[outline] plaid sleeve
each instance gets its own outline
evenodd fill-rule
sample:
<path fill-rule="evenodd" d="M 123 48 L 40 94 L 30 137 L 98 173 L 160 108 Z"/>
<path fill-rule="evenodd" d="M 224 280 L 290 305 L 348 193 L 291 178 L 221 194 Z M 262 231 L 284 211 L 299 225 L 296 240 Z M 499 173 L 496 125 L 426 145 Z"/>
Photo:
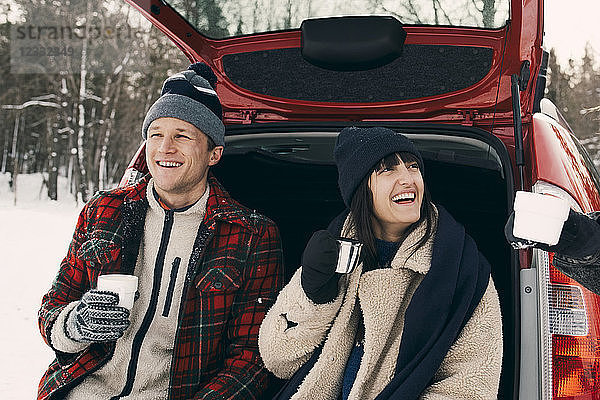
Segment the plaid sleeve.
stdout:
<path fill-rule="evenodd" d="M 282 285 L 282 252 L 280 236 L 277 227 L 269 220 L 265 219 L 267 223 L 264 229 L 260 232 L 251 248 L 249 257 L 244 273 L 243 285 L 237 295 L 232 307 L 232 313 L 229 324 L 224 368 L 215 375 L 200 391 L 195 394 L 195 399 L 258 399 L 268 386 L 271 376 L 264 366 L 258 352 L 258 334 L 261 323 L 268 309 L 273 303 Z"/>
<path fill-rule="evenodd" d="M 84 263 L 77 258 L 77 253 L 82 244 L 85 240 L 85 235 L 87 223 L 86 213 L 87 205 L 79 215 L 75 231 L 66 256 L 62 261 L 58 272 L 49 291 L 43 296 L 41 307 L 38 313 L 38 323 L 41 334 L 45 342 L 56 351 L 53 347 L 51 341 L 51 333 L 52 327 L 60 312 L 66 305 L 73 301 L 81 298 L 82 294 L 88 287 Z"/>

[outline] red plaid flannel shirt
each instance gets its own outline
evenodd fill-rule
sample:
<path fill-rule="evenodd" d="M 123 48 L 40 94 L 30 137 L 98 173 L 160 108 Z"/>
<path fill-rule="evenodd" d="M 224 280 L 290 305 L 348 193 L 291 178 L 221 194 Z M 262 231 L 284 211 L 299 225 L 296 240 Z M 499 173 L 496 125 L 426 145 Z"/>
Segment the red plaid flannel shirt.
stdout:
<path fill-rule="evenodd" d="M 282 251 L 278 229 L 272 221 L 247 209 L 232 199 L 212 175 L 209 179 L 210 190 L 205 217 L 191 257 L 196 264 L 187 278 L 181 308 L 183 312 L 177 330 L 172 360 L 168 399 L 258 399 L 268 385 L 271 377 L 260 359 L 257 342 L 259 327 L 268 309 L 274 301 L 282 285 Z M 70 247 L 50 290 L 43 298 L 38 320 L 41 334 L 51 348 L 50 334 L 54 321 L 65 305 L 80 298 L 84 292 L 95 286 L 98 275 L 110 272 L 133 272 L 147 207 L 146 195 L 147 179 L 136 185 L 98 194 L 82 209 Z M 82 353 L 68 354 L 55 350 L 56 357 L 40 381 L 37 399 L 59 399 L 88 375 L 102 366 L 111 358 L 115 343 L 91 344 Z"/>

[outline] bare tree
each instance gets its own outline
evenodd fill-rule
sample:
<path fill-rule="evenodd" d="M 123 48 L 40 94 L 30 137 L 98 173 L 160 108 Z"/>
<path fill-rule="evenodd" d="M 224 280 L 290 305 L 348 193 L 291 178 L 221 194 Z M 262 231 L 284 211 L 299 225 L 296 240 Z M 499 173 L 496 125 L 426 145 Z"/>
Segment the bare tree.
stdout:
<path fill-rule="evenodd" d="M 18 142 L 20 129 L 23 124 L 23 116 L 22 111 L 29 107 L 36 106 L 44 107 L 61 108 L 60 104 L 47 100 L 54 97 L 51 95 L 37 97 L 25 102 L 26 103 L 15 105 L 4 105 L 0 106 L 3 110 L 16 110 L 13 130 L 13 134 L 11 155 L 13 162 L 11 178 L 12 184 L 12 188 L 14 195 L 14 205 L 17 201 L 17 180 L 19 172 Z M 6 172 L 6 163 L 7 157 L 5 156 L 3 163 L 2 172 Z"/>

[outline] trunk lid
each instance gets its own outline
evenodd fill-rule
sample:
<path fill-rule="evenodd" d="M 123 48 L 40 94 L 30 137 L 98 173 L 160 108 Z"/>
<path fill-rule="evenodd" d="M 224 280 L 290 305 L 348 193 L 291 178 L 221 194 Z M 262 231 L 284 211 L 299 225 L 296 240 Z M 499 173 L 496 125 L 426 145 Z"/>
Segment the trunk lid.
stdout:
<path fill-rule="evenodd" d="M 280 18 L 285 22 L 274 30 L 267 24 L 260 27 L 258 14 L 276 14 L 279 9 L 262 9 L 262 1 L 256 0 L 251 18 L 246 7 L 234 6 L 232 1 L 189 2 L 172 0 L 125 0 L 137 8 L 180 47 L 191 61 L 204 61 L 214 69 L 218 77 L 217 91 L 223 104 L 225 123 L 301 121 L 395 121 L 399 120 L 477 123 L 512 121 L 510 78 L 514 73 L 521 76 L 521 109 L 525 122 L 534 110 L 536 78 L 542 65 L 543 0 L 485 0 L 484 5 L 496 7 L 496 21 L 482 20 L 462 22 L 479 27 L 441 25 L 448 10 L 421 10 L 421 15 L 406 13 L 398 20 L 398 12 L 376 11 L 377 16 L 367 17 L 368 9 L 358 9 L 357 2 L 348 2 L 361 16 L 350 16 L 343 10 L 327 10 L 319 14 L 309 10 L 308 15 L 321 17 L 301 23 L 300 6 L 288 1 L 288 14 Z M 232 21 L 222 16 L 232 14 L 238 17 L 237 31 L 230 35 Z M 246 34 L 246 24 L 254 17 L 253 31 Z"/>

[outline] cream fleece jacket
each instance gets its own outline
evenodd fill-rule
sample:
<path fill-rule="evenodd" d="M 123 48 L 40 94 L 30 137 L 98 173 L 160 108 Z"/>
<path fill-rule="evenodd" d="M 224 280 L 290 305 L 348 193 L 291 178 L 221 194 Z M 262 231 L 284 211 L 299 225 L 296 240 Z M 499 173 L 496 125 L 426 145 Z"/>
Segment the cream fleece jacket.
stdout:
<path fill-rule="evenodd" d="M 340 396 L 345 366 L 353 345 L 359 318 L 359 306 L 363 314 L 365 329 L 364 355 L 349 399 L 374 399 L 393 378 L 404 324 L 404 314 L 415 291 L 430 267 L 433 242 L 433 237 L 410 257 L 411 247 L 423 234 L 424 226 L 420 226 L 403 242 L 391 263 L 391 268 L 373 270 L 362 274 L 362 265 L 340 279 L 339 294 L 333 302 L 325 304 L 315 304 L 305 294 L 300 283 L 301 267 L 280 294 L 261 325 L 259 337 L 259 348 L 266 367 L 277 376 L 284 379 L 290 378 L 310 357 L 315 349 L 324 341 L 323 350 L 316 363 L 301 384 L 293 399 L 321 400 L 335 400 Z M 449 351 L 435 375 L 434 382 L 419 397 L 427 400 L 456 399 L 496 399 L 502 363 L 502 322 L 498 297 L 491 278 L 488 288 L 472 316 Z M 288 320 L 297 324 L 289 328 Z"/>
<path fill-rule="evenodd" d="M 166 399 L 167 395 L 172 354 L 182 293 L 190 255 L 197 232 L 205 213 L 209 190 L 208 185 L 205 192 L 197 203 L 185 211 L 174 213 L 173 224 L 168 243 L 160 285 L 157 309 L 141 346 L 133 388 L 131 394 L 121 399 L 150 400 Z M 149 205 L 145 221 L 144 232 L 134 274 L 139 277 L 139 297 L 135 302 L 130 315 L 131 324 L 123 336 L 117 340 L 114 356 L 103 366 L 88 376 L 67 394 L 66 400 L 108 399 L 120 393 L 126 382 L 127 372 L 131 357 L 133 340 L 137 333 L 148 310 L 153 285 L 155 265 L 165 222 L 165 211 L 157 202 L 152 191 L 154 186 L 153 180 L 150 180 L 147 189 L 147 197 Z M 83 350 L 87 345 L 73 341 L 66 336 L 63 329 L 65 316 L 78 302 L 73 302 L 62 310 L 51 332 L 52 343 L 58 350 L 73 353 Z M 173 263 L 176 258 L 180 258 L 179 267 L 173 276 L 174 282 L 170 307 L 165 306 L 173 269 Z"/>

